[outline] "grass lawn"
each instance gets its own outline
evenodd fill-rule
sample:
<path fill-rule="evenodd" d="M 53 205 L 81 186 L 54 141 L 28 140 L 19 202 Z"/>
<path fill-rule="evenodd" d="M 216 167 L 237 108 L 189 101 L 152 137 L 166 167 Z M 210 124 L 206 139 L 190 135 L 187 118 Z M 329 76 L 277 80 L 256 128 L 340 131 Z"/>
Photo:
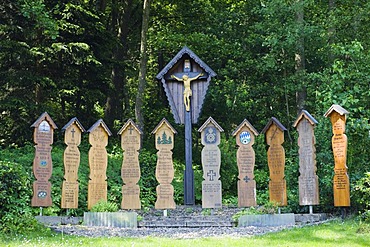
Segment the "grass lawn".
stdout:
<path fill-rule="evenodd" d="M 92 246 L 96 247 L 101 246 L 133 246 L 137 247 L 142 246 L 148 247 L 153 246 L 157 247 L 188 246 L 210 246 L 214 247 L 221 246 L 251 246 L 255 247 L 276 246 L 292 247 L 290 246 L 309 247 L 319 246 L 332 247 L 347 247 L 370 246 L 370 225 L 361 225 L 352 219 L 344 222 L 338 221 L 322 224 L 318 226 L 307 226 L 264 235 L 245 238 L 229 238 L 225 237 L 219 238 L 208 238 L 188 239 L 150 238 L 152 237 L 137 239 L 139 238 L 94 238 L 80 237 L 58 234 L 51 232 L 41 235 L 35 233 L 25 236 L 17 236 L 12 238 L 1 236 L 0 241 L 0 246 L 58 246 Z M 358 228 L 362 229 L 361 234 Z"/>

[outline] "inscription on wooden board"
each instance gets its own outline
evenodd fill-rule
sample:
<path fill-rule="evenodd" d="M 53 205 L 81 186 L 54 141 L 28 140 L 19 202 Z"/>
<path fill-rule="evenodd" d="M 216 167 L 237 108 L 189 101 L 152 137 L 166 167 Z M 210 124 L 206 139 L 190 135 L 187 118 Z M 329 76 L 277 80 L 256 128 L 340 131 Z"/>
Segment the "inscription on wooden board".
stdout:
<path fill-rule="evenodd" d="M 202 208 L 222 208 L 222 185 L 220 179 L 221 153 L 218 146 L 220 143 L 220 132 L 224 130 L 216 123 L 214 119 L 210 117 L 199 129 L 198 131 L 201 132 L 201 142 L 204 146 L 201 153 L 201 158 L 203 170 L 203 175 L 204 181 L 202 181 Z"/>
<path fill-rule="evenodd" d="M 140 188 L 138 184 L 141 175 L 139 161 L 139 150 L 141 146 L 141 131 L 135 123 L 130 119 L 126 123 L 121 129 L 118 133 L 121 137 L 121 146 L 124 152 L 122 165 L 121 172 L 121 177 L 123 181 L 122 192 L 122 196 L 121 209 L 141 209 L 140 194 Z"/>
<path fill-rule="evenodd" d="M 236 143 L 238 147 L 237 154 L 237 162 L 239 174 L 238 175 L 238 207 L 248 207 L 257 205 L 256 200 L 256 182 L 254 178 L 255 152 L 252 146 L 255 140 L 255 136 L 259 134 L 248 121 L 245 119 L 233 133 L 233 136 L 236 136 Z"/>
<path fill-rule="evenodd" d="M 157 199 L 155 203 L 155 209 L 172 209 L 177 208 L 174 199 L 174 190 L 172 184 L 171 184 L 174 177 L 174 170 L 172 156 L 172 150 L 174 146 L 174 135 L 176 132 L 167 120 L 163 119 L 153 131 L 152 133 L 155 134 L 155 144 L 157 151 L 156 179 L 159 183 L 156 189 L 157 195 Z"/>
<path fill-rule="evenodd" d="M 299 199 L 300 205 L 319 205 L 319 188 L 318 177 L 316 174 L 316 153 L 315 144 L 314 127 L 317 122 L 307 111 L 303 110 L 297 119 L 293 126 L 296 127 L 299 134 L 298 140 L 299 152 L 299 169 L 300 173 L 299 180 Z"/>
<path fill-rule="evenodd" d="M 51 184 L 49 180 L 52 174 L 52 163 L 51 152 L 53 140 L 53 132 L 57 127 L 46 111 L 38 119 L 31 127 L 34 127 L 35 156 L 33 162 L 33 172 L 36 179 L 33 184 L 33 195 L 31 205 L 35 207 L 45 207 L 52 206 L 51 189 Z"/>
<path fill-rule="evenodd" d="M 287 206 L 286 182 L 284 173 L 285 171 L 285 151 L 282 145 L 284 141 L 284 131 L 286 129 L 276 118 L 272 118 L 266 126 L 262 132 L 265 132 L 266 141 L 269 146 L 267 153 L 268 164 L 270 173 L 269 191 L 270 201 L 278 203 L 279 206 Z"/>
<path fill-rule="evenodd" d="M 78 196 L 79 190 L 78 175 L 78 171 L 80 163 L 80 152 L 78 148 L 81 142 L 81 133 L 85 131 L 81 124 L 79 122 L 77 118 L 72 118 L 63 129 L 65 132 L 65 136 L 64 141 L 67 146 L 64 152 L 64 169 L 65 173 L 64 177 L 65 181 L 63 181 L 62 190 L 61 208 L 78 208 Z"/>
<path fill-rule="evenodd" d="M 333 186 L 334 198 L 334 206 L 343 206 L 345 207 L 350 206 L 350 189 L 349 178 L 347 172 L 347 167 L 346 163 L 347 155 L 347 136 L 343 133 L 345 133 L 345 129 L 346 115 L 348 113 L 345 109 L 338 105 L 334 105 L 326 112 L 325 116 L 329 116 L 332 124 L 333 133 L 332 142 L 332 146 L 334 158 L 335 167 L 334 168 L 334 182 Z"/>
<path fill-rule="evenodd" d="M 108 138 L 111 134 L 108 128 L 102 120 L 100 119 L 88 130 L 89 134 L 89 142 L 91 146 L 88 156 L 89 156 L 89 164 L 90 170 L 88 188 L 88 209 L 91 209 L 98 201 L 103 200 L 107 201 L 107 180 L 106 173 L 108 161 L 106 147 L 108 143 Z"/>

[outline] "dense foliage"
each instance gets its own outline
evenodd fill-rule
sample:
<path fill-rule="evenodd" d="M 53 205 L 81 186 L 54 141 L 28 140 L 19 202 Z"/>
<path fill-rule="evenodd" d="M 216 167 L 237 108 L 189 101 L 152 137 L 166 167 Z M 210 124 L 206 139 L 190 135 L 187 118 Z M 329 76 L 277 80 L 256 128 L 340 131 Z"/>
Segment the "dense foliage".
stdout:
<path fill-rule="evenodd" d="M 355 210 L 364 210 L 369 203 L 368 184 L 364 178 L 369 169 L 370 160 L 367 149 L 370 145 L 369 121 L 370 111 L 370 55 L 369 48 L 370 2 L 363 0 L 332 0 L 328 1 L 292 0 L 241 1 L 237 0 L 197 0 L 193 1 L 166 0 L 152 2 L 148 34 L 146 87 L 144 93 L 142 110 L 144 122 L 144 143 L 140 158 L 142 173 L 141 185 L 143 206 L 154 205 L 156 181 L 154 175 L 156 161 L 153 137 L 149 133 L 163 117 L 173 122 L 164 90 L 154 77 L 184 45 L 188 46 L 217 73 L 209 88 L 199 124 L 203 123 L 211 115 L 225 130 L 220 148 L 222 152 L 221 178 L 225 203 L 235 203 L 237 175 L 235 141 L 230 134 L 245 117 L 260 131 L 272 116 L 277 117 L 287 128 L 284 146 L 286 151 L 286 172 L 289 206 L 284 210 L 297 212 L 306 210 L 298 205 L 298 175 L 297 134 L 292 125 L 300 109 L 307 109 L 319 122 L 316 128 L 317 173 L 320 181 L 320 210 L 334 212 L 332 187 L 333 157 L 331 149 L 331 124 L 323 115 L 332 104 L 339 104 L 349 111 L 346 133 L 348 137 L 348 165 L 352 190 L 357 182 L 366 196 L 354 196 L 352 203 Z M 135 117 L 135 102 L 138 86 L 142 8 L 143 3 L 139 0 L 122 1 L 92 0 L 79 1 L 67 0 L 4 0 L 0 5 L 0 123 L 2 127 L 0 142 L 6 154 L 3 158 L 20 165 L 25 172 L 30 173 L 33 157 L 31 124 L 46 110 L 60 128 L 73 117 L 78 117 L 85 127 L 89 127 L 101 117 L 115 134 L 127 119 Z M 108 172 L 109 200 L 119 204 L 121 187 L 120 170 L 122 155 L 117 138 L 110 138 Z M 46 210 L 46 214 L 60 214 L 60 193 L 63 176 L 63 135 L 58 129 L 53 154 L 54 169 L 52 180 L 54 206 Z M 264 138 L 261 134 L 255 142 L 257 194 L 259 205 L 268 201 L 268 171 Z M 184 166 L 184 127 L 173 124 L 178 132 L 174 153 L 176 176 L 174 181 L 176 202 L 182 203 L 182 174 Z M 85 137 L 81 146 L 80 187 L 80 210 L 71 210 L 70 214 L 80 214 L 85 211 L 88 169 L 88 143 Z M 199 126 L 195 124 L 193 134 L 193 158 L 196 182 L 196 201 L 200 202 L 201 171 L 199 134 L 195 131 Z M 7 205 L 29 210 L 29 194 L 21 204 L 13 203 Z M 20 184 L 25 193 L 31 190 L 29 178 Z M 7 187 L 12 180 L 1 176 L 1 185 Z M 2 162 L 0 170 L 5 171 L 10 163 Z M 21 170 L 17 170 L 12 176 L 23 176 Z M 12 153 L 27 152 L 19 156 Z"/>

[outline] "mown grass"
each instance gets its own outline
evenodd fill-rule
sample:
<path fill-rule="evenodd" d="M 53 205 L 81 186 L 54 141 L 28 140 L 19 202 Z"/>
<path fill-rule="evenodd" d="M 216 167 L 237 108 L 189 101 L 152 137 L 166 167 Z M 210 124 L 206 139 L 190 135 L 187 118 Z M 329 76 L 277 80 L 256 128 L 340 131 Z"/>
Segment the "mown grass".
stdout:
<path fill-rule="evenodd" d="M 0 240 L 1 246 L 7 246 L 11 247 L 20 246 L 79 246 L 92 246 L 96 247 L 103 246 L 116 246 L 155 247 L 190 246 L 210 246 L 214 247 L 225 246 L 251 246 L 255 247 L 276 246 L 292 247 L 296 246 L 303 247 L 313 247 L 317 246 L 334 247 L 347 247 L 370 246 L 370 231 L 357 231 L 360 229 L 370 229 L 368 225 L 365 226 L 353 220 L 343 221 L 335 221 L 315 226 L 308 226 L 300 228 L 291 229 L 259 236 L 237 238 L 221 237 L 190 239 L 177 239 L 149 237 L 143 238 L 111 238 L 107 237 L 95 238 L 79 237 L 54 233 L 50 231 L 42 234 L 33 233 L 26 236 L 22 235 L 10 237 L 1 236 Z"/>

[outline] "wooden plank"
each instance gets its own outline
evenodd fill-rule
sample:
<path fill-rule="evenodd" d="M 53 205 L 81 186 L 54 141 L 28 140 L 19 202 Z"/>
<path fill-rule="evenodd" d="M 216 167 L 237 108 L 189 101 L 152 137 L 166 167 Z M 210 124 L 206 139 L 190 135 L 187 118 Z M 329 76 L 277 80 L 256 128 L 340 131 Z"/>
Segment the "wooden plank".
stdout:
<path fill-rule="evenodd" d="M 174 133 L 172 129 L 167 122 L 162 120 L 163 123 L 156 129 L 155 133 L 155 144 L 157 151 L 156 178 L 159 183 L 156 189 L 157 193 L 157 199 L 155 203 L 155 209 L 172 209 L 177 207 L 174 200 L 174 191 L 173 187 L 171 183 L 174 177 L 174 170 L 172 156 L 172 150 L 174 146 Z"/>
<path fill-rule="evenodd" d="M 297 130 L 299 133 L 298 141 L 299 151 L 299 163 L 300 167 L 299 169 L 300 173 L 299 180 L 299 199 L 300 205 L 319 205 L 319 190 L 318 177 L 316 174 L 316 151 L 315 146 L 314 125 L 312 125 L 308 119 L 304 117 L 305 118 L 301 118 L 297 125 Z"/>
<path fill-rule="evenodd" d="M 123 181 L 124 185 L 122 187 L 122 196 L 121 209 L 141 209 L 140 194 L 140 187 L 136 184 L 139 182 L 141 174 L 139 162 L 139 151 L 141 144 L 141 136 L 140 132 L 135 124 L 130 119 L 122 132 L 118 132 L 121 134 L 121 146 L 124 152 L 124 153 L 121 171 L 121 177 Z"/>
<path fill-rule="evenodd" d="M 268 164 L 270 173 L 269 192 L 271 202 L 275 202 L 279 204 L 279 206 L 286 206 L 287 204 L 286 184 L 284 172 L 285 168 L 285 151 L 282 145 L 284 141 L 284 133 L 282 129 L 277 125 L 273 122 L 266 131 L 266 140 L 269 147 L 267 152 Z"/>
<path fill-rule="evenodd" d="M 62 191 L 61 208 L 78 208 L 78 193 L 79 189 L 78 176 L 78 171 L 80 163 L 80 152 L 78 148 L 81 142 L 81 133 L 83 133 L 75 121 L 69 126 L 65 130 L 65 137 L 64 139 L 67 146 L 64 152 L 64 179 L 62 187 Z"/>
<path fill-rule="evenodd" d="M 334 184 L 333 188 L 334 192 L 334 206 L 338 207 L 341 206 L 346 207 L 350 206 L 350 189 L 349 178 L 347 172 L 347 167 L 346 163 L 347 155 L 347 136 L 343 133 L 345 133 L 345 122 L 346 120 L 345 115 L 341 115 L 336 112 L 330 113 L 330 117 L 333 129 L 332 146 L 334 158 L 335 165 L 334 172 Z"/>
<path fill-rule="evenodd" d="M 45 207 L 52 206 L 51 189 L 51 184 L 49 180 L 52 174 L 52 161 L 51 152 L 53 140 L 53 131 L 56 126 L 48 114 L 44 112 L 39 118 L 32 126 L 34 129 L 35 155 L 33 162 L 33 172 L 36 179 L 33 184 L 33 196 L 31 201 L 31 205 L 35 207 Z"/>
<path fill-rule="evenodd" d="M 91 209 L 98 201 L 103 200 L 107 201 L 107 178 L 106 173 L 108 162 L 108 158 L 107 154 L 106 147 L 108 143 L 108 136 L 107 127 L 100 124 L 94 124 L 94 128 L 89 130 L 89 142 L 91 146 L 88 156 L 89 156 L 89 162 L 90 172 L 89 177 L 90 179 L 88 187 L 88 209 Z"/>

